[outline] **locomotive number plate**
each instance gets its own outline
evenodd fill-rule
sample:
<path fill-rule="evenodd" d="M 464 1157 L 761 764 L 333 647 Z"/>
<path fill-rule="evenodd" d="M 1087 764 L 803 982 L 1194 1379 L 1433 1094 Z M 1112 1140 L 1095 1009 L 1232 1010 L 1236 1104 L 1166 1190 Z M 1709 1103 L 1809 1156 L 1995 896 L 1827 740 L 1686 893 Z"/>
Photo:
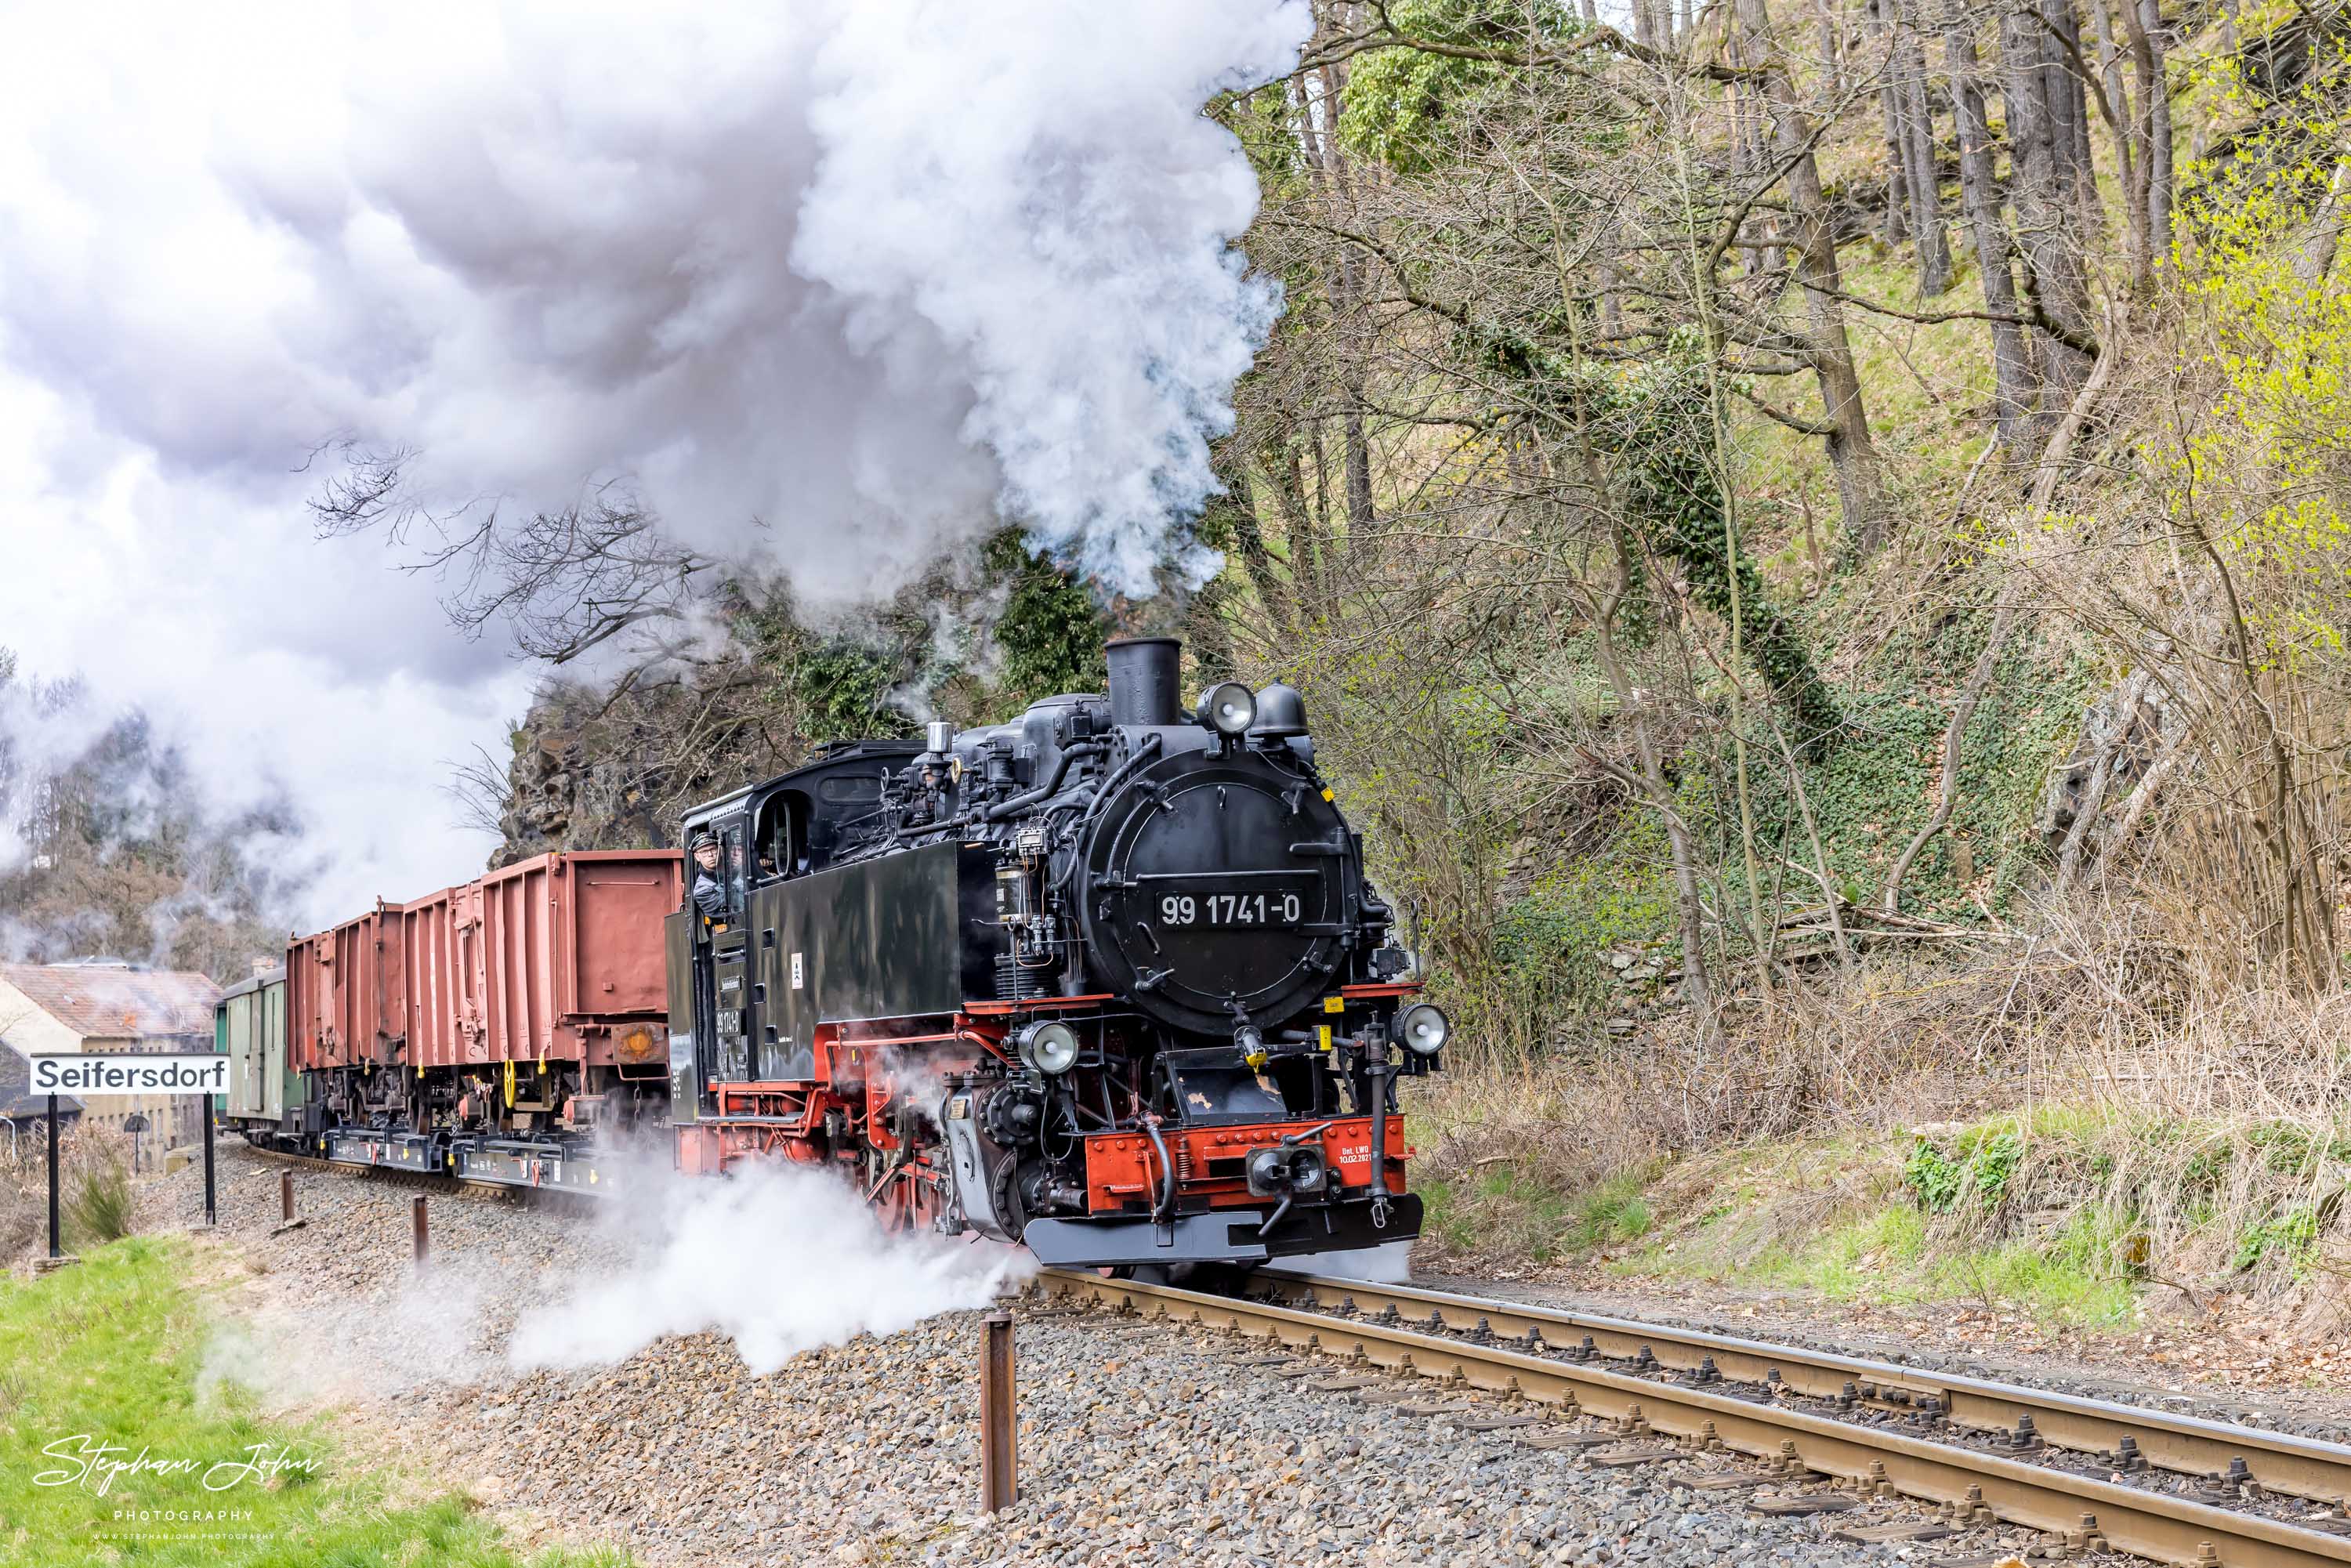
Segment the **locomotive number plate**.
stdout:
<path fill-rule="evenodd" d="M 1308 917 L 1306 890 L 1301 883 L 1225 883 L 1189 878 L 1183 886 L 1162 884 L 1147 892 L 1148 916 L 1165 929 L 1288 927 L 1299 925 Z"/>

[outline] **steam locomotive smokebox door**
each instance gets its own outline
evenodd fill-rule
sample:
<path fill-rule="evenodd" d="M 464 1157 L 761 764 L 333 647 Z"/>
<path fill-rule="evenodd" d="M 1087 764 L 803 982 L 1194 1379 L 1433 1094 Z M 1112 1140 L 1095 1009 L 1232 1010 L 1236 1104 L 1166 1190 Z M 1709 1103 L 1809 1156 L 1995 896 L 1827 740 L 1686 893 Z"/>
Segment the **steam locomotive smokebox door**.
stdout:
<path fill-rule="evenodd" d="M 755 1069 L 762 1081 L 804 1081 L 813 1075 L 815 1031 L 818 1024 L 953 1013 L 965 997 L 960 846 L 946 843 L 826 870 L 760 888 L 750 897 Z M 983 879 L 979 897 L 991 896 Z"/>
<path fill-rule="evenodd" d="M 1328 988 L 1343 957 L 1355 896 L 1353 846 L 1335 808 L 1304 781 L 1201 752 L 1169 757 L 1147 768 L 1103 810 L 1086 842 L 1087 894 L 1080 912 L 1092 962 L 1108 988 L 1129 994 L 1142 1011 L 1176 1028 L 1225 1034 L 1245 1015 L 1253 1019 L 1290 1019 Z"/>

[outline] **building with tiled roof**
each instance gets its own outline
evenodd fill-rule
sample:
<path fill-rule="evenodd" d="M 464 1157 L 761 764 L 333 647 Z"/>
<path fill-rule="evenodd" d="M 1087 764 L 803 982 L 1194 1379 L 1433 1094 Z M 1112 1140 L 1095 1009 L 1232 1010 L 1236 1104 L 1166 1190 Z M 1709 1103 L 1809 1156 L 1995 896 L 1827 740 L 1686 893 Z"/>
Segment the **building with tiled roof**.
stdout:
<path fill-rule="evenodd" d="M 150 970 L 110 960 L 45 965 L 0 965 L 0 1042 L 8 1048 L 0 1059 L 0 1116 L 23 1126 L 32 1116 L 46 1116 L 47 1098 L 25 1094 L 26 1059 L 37 1055 L 109 1051 L 188 1051 L 214 1050 L 213 1010 L 220 988 L 201 973 Z M 201 1096 L 97 1096 L 79 1107 L 84 1126 L 122 1128 L 134 1114 L 162 1134 L 151 1147 L 169 1147 L 201 1138 L 205 1103 Z"/>

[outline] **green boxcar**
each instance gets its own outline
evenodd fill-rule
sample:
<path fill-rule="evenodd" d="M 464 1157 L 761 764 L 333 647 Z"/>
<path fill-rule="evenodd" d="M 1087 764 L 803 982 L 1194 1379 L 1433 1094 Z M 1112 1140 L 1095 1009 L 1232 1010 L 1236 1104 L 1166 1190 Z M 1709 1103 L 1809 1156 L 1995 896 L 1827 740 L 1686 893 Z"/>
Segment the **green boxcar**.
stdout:
<path fill-rule="evenodd" d="M 299 1109 L 303 1093 L 295 1075 L 288 1071 L 287 1056 L 287 976 L 282 967 L 256 976 L 224 992 L 215 1010 L 217 1045 L 230 1057 L 228 1092 L 215 1100 L 223 1119 L 249 1133 L 288 1131 L 287 1112 Z"/>

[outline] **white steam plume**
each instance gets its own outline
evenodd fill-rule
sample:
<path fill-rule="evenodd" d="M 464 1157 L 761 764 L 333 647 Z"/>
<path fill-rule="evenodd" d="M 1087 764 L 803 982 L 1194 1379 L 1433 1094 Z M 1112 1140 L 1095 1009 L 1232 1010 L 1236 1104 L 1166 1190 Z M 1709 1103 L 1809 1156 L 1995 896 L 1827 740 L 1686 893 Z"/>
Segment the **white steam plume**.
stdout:
<path fill-rule="evenodd" d="M 949 1240 L 930 1233 L 894 1235 L 883 1231 L 857 1193 L 835 1176 L 788 1164 L 760 1164 L 722 1180 L 659 1174 L 659 1215 L 633 1264 L 576 1281 L 556 1304 L 528 1311 L 517 1321 L 507 1352 L 515 1369 L 577 1368 L 618 1362 L 665 1336 L 716 1331 L 729 1337 L 754 1373 L 770 1372 L 803 1350 L 903 1329 L 940 1312 L 982 1306 L 1035 1266 L 1026 1254 L 1000 1246 Z"/>
<path fill-rule="evenodd" d="M 437 822 L 442 761 L 496 739 L 523 685 L 496 646 L 450 636 L 427 581 L 390 576 L 383 554 L 308 540 L 321 442 L 413 451 L 411 498 L 471 517 L 559 508 L 605 480 L 644 502 L 681 542 L 764 572 L 786 570 L 811 609 L 884 594 L 1008 517 L 1118 591 L 1147 591 L 1156 566 L 1204 570 L 1182 524 L 1212 491 L 1206 445 L 1279 302 L 1230 250 L 1258 199 L 1240 146 L 1199 111 L 1212 93 L 1286 72 L 1311 24 L 1301 0 L 750 0 L 684 8 L 554 0 L 263 0 L 234 7 L 15 6 L 0 16 L 0 550 L 21 590 L 5 639 L 44 674 L 81 671 L 104 704 L 148 711 L 233 804 L 261 774 L 339 841 L 318 915 L 451 881 L 483 847 Z"/>
<path fill-rule="evenodd" d="M 972 400 L 960 434 L 985 445 L 1001 468 L 1004 508 L 1036 538 L 1122 592 L 1148 593 L 1173 523 L 1195 512 L 1215 488 L 1204 437 L 1230 427 L 1229 386 L 1247 368 L 1280 306 L 1273 287 L 1246 277 L 1228 244 L 1252 219 L 1259 190 L 1236 141 L 1198 112 L 1215 90 L 1259 83 L 1289 68 L 1311 24 L 1304 5 L 1253 0 L 1192 0 L 1106 8 L 1084 0 L 1025 5 L 862 5 L 843 11 L 819 57 L 810 118 L 820 151 L 791 256 L 796 269 L 849 304 L 849 338 L 864 351 L 915 358 L 937 343 Z M 1208 562 L 1179 561 L 1196 579 Z"/>

